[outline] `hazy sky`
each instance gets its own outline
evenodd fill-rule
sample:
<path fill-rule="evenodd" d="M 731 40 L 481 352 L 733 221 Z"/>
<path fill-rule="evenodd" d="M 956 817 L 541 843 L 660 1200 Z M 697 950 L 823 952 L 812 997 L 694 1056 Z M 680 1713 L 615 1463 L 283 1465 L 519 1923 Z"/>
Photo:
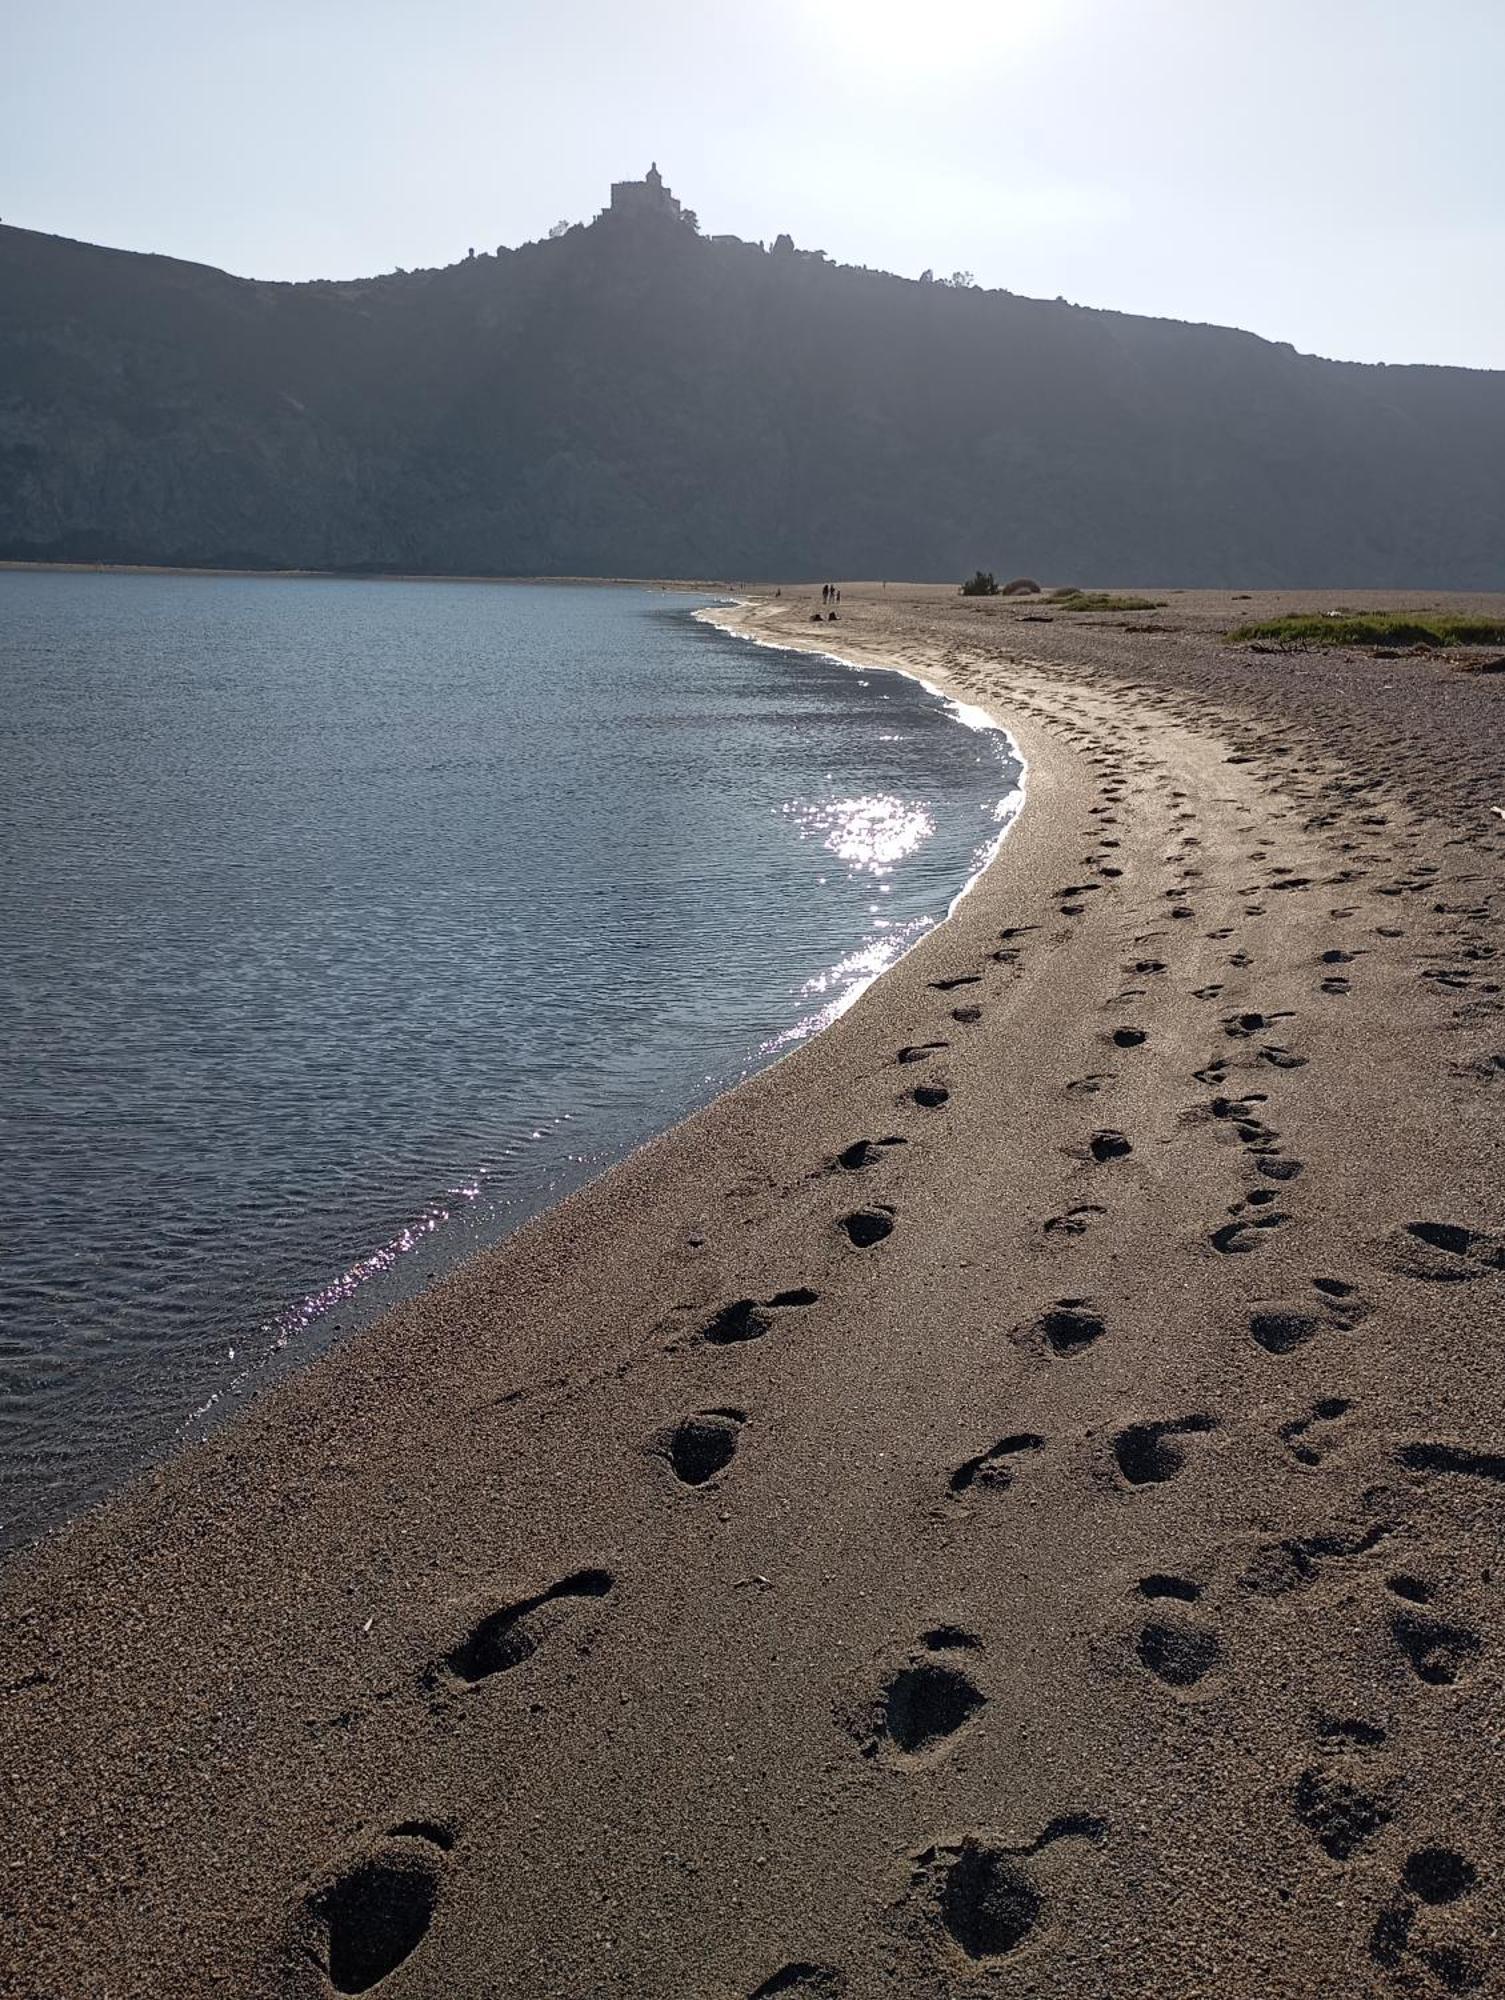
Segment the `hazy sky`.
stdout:
<path fill-rule="evenodd" d="M 7 0 L 0 78 L 0 214 L 6 222 L 272 277 L 344 276 L 438 263 L 594 215 L 614 178 L 639 177 L 653 157 L 707 230 L 768 239 L 781 230 L 837 259 L 905 272 L 971 270 L 982 284 L 1131 311 L 1233 324 L 1333 357 L 1505 365 L 1505 0 L 697 0 L 423 0 L 264 0 L 233 6 L 210 0 Z"/>

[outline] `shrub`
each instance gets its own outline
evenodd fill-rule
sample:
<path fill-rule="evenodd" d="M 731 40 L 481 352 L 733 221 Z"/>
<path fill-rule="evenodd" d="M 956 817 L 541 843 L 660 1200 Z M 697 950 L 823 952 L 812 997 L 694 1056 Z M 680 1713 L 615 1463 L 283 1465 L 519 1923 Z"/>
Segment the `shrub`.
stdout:
<path fill-rule="evenodd" d="M 999 587 L 993 573 L 978 569 L 970 579 L 962 583 L 959 590 L 963 596 L 995 596 L 999 594 Z"/>
<path fill-rule="evenodd" d="M 1354 613 L 1346 612 L 1291 614 L 1268 621 L 1240 626 L 1228 634 L 1231 642 L 1266 640 L 1296 650 L 1312 647 L 1415 646 L 1493 645 L 1505 642 L 1505 621 L 1443 612 L 1396 613 L 1388 612 Z"/>
<path fill-rule="evenodd" d="M 1061 610 L 1071 612 L 1143 611 L 1164 608 L 1164 600 L 1152 600 L 1138 596 L 1072 590 L 1052 592 L 1052 601 Z"/>

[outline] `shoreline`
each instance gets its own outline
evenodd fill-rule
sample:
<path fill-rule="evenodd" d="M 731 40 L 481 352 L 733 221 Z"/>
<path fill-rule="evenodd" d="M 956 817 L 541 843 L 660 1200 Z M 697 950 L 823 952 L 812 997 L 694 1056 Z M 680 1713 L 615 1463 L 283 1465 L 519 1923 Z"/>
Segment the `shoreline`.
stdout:
<path fill-rule="evenodd" d="M 948 705 L 962 726 L 993 730 L 1007 738 L 1014 756 L 1022 762 L 1022 755 L 1003 716 L 993 707 L 964 700 L 959 692 L 944 686 L 915 667 L 871 655 L 865 659 L 851 658 L 848 653 L 781 628 L 777 632 L 753 629 L 757 600 L 745 596 L 732 598 L 728 604 L 702 607 L 689 615 L 694 619 L 755 644 L 778 650 L 812 653 L 859 672 L 893 673 L 913 681 Z"/>
<path fill-rule="evenodd" d="M 278 1340 L 262 1352 L 254 1374 L 208 1385 L 206 1394 L 177 1418 L 163 1445 L 151 1456 L 131 1462 L 103 1493 L 78 1503 L 70 1512 L 0 1548 L 0 1570 L 94 1514 L 234 1423 L 292 1374 L 362 1338 L 373 1324 L 462 1273 L 468 1263 L 495 1253 L 521 1229 L 546 1218 L 552 1210 L 651 1144 L 668 1139 L 680 1126 L 836 1026 L 855 1003 L 950 917 L 998 855 L 1024 808 L 1027 765 L 1018 743 L 1000 717 L 913 669 L 877 659 L 858 661 L 803 636 L 746 630 L 736 611 L 751 600 L 727 600 L 683 614 L 730 637 L 788 654 L 811 653 L 854 672 L 896 673 L 943 703 L 960 725 L 1001 736 L 1008 758 L 1020 766 L 1017 783 L 997 801 L 998 828 L 924 931 L 878 972 L 852 980 L 839 1011 L 796 1039 L 798 1019 L 780 1036 L 778 1052 L 671 1122 L 595 1168 L 582 1183 L 511 1222 L 501 1235 L 468 1250 L 437 1279 L 412 1280 L 384 1304 L 362 1307 L 346 1286 L 352 1272 L 370 1265 L 373 1275 L 385 1275 L 390 1242 L 367 1245 L 312 1295 L 329 1294 L 329 1307 L 349 1314 L 354 1322 L 286 1368 L 277 1361 Z M 433 1255 L 427 1235 L 433 1211 L 452 1201 L 455 1189 L 438 1193 L 397 1234 L 400 1241 L 413 1234 L 409 1248 Z M 248 1348 L 277 1333 L 309 1303 L 308 1296 L 290 1300 L 278 1313 L 240 1338 Z M 697 587 L 685 585 L 684 594 L 699 594 Z"/>
<path fill-rule="evenodd" d="M 684 1122 L 0 1574 L 0 1753 L 17 1777 L 9 1914 L 33 1995 L 253 1992 L 325 2000 L 330 1944 L 378 1878 L 412 1919 L 392 1993 L 484 1992 L 493 2000 L 792 1991 L 940 1996 L 1023 1982 L 1040 2000 L 1182 2000 L 1193 1985 L 1247 2000 L 1388 1989 L 1391 1971 L 1482 1978 L 1505 1899 L 1489 1863 L 1504 1797 L 1472 1753 L 1505 1695 L 1497 1323 L 1505 1286 L 1505 1015 L 1491 941 L 1505 905 L 1501 687 L 1433 660 L 1257 659 L 1220 643 L 1248 599 L 1180 592 L 1151 624 L 1040 623 L 937 590 L 845 588 L 839 641 L 1003 715 L 1030 773 L 1006 856 L 834 1025 Z M 790 587 L 747 595 L 747 622 L 799 648 Z M 1405 1887 L 1434 1848 L 1454 1855 L 1467 1891 L 1436 1901 Z M 1353 1797 L 1368 1802 L 1336 1854 L 1326 1837 Z"/>
<path fill-rule="evenodd" d="M 507 575 L 387 571 L 251 568 L 201 565 L 132 564 L 101 562 L 60 562 L 20 559 L 0 559 L 0 573 L 237 578 L 278 581 L 310 581 L 553 585 L 653 589 L 671 593 L 691 594 L 724 592 L 731 587 L 723 581 L 698 582 L 694 580 L 595 576 Z"/>
<path fill-rule="evenodd" d="M 748 629 L 730 612 L 752 607 L 753 600 L 739 600 L 703 607 L 688 614 L 691 619 L 749 643 L 789 653 L 810 652 L 856 672 L 895 673 L 945 703 L 959 724 L 1002 736 L 1010 759 L 1020 767 L 1017 783 L 998 801 L 999 830 L 938 916 L 887 965 L 864 980 L 855 981 L 838 1012 L 812 1032 L 782 1047 L 772 1058 L 593 1173 L 581 1185 L 526 1216 L 493 1241 L 469 1253 L 440 1280 L 425 1282 L 416 1293 L 385 1309 L 383 1316 L 398 1311 L 437 1286 L 463 1275 L 466 1265 L 499 1252 L 520 1230 L 547 1220 L 553 1211 L 652 1145 L 671 1140 L 677 1131 L 821 1037 L 832 1033 L 867 992 L 898 969 L 907 957 L 952 918 L 962 902 L 998 859 L 1027 802 L 1028 761 L 1013 733 L 993 709 L 964 701 L 957 692 L 913 669 L 879 659 L 855 660 L 826 646 L 805 642 L 802 635 L 766 634 Z M 149 1461 L 127 1477 L 126 1486 L 214 1435 L 214 1431 L 179 1437 L 162 1459 Z M 72 1515 L 37 1537 L 0 1552 L 0 1581 L 7 1561 L 65 1531 L 80 1515 Z M 365 1321 L 308 1359 L 318 1360 L 361 1338 L 375 1321 Z M 213 1428 L 235 1422 L 260 1396 L 275 1391 L 275 1381 L 229 1412 Z M 81 1511 L 109 1505 L 126 1487 L 120 1486 Z M 490 579 L 550 582 L 578 579 Z M 686 595 L 698 592 L 699 586 L 681 585 Z M 185 1421 L 184 1429 L 203 1414 L 201 1409 Z M 596 579 L 605 586 L 631 580 Z"/>
<path fill-rule="evenodd" d="M 750 629 L 756 600 L 740 597 L 727 606 L 706 606 L 690 614 L 693 619 L 750 642 L 777 650 L 812 653 L 857 672 L 893 673 L 910 680 L 944 703 L 962 726 L 1002 736 L 1009 760 L 1018 766 L 1019 775 L 1012 789 L 999 800 L 995 812 L 1000 830 L 930 930 L 949 920 L 988 868 L 994 865 L 1028 801 L 1029 762 L 1021 745 L 998 708 L 964 700 L 959 692 L 911 667 L 876 658 L 861 660 L 788 634 L 766 633 Z M 877 979 L 884 977 L 931 931 L 927 931 L 853 996 L 854 1000 Z"/>

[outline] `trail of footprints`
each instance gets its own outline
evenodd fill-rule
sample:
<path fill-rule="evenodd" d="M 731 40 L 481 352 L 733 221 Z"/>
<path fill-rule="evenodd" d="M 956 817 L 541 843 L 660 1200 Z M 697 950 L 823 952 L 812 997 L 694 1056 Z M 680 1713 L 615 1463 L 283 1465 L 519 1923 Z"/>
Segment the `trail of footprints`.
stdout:
<path fill-rule="evenodd" d="M 338 1994 L 360 1994 L 377 1986 L 419 1949 L 440 1905 L 444 1877 L 460 1830 L 451 1820 L 418 1818 L 400 1822 L 365 1845 L 307 1891 L 293 1915 L 290 1942 L 295 1962 L 312 1962 Z M 586 1569 L 567 1576 L 541 1592 L 486 1612 L 427 1669 L 423 1682 L 436 1702 L 472 1693 L 493 1678 L 521 1669 L 542 1647 L 558 1642 L 566 1628 L 613 1592 L 616 1579 L 605 1569 Z"/>
<path fill-rule="evenodd" d="M 295 1917 L 295 1943 L 340 1993 L 365 1993 L 418 1950 L 435 1915 L 457 1830 L 448 1821 L 402 1821 L 305 1893 Z M 1022 1845 L 977 1832 L 913 1856 L 911 1891 L 965 1961 L 1006 1958 L 1035 1932 L 1047 1903 L 1110 1835 L 1104 1819 L 1079 1811 L 1058 1816 Z M 983 1641 L 950 1623 L 926 1630 L 847 1721 L 864 1757 L 903 1773 L 942 1760 L 987 1711 Z M 1290 1785 L 1291 1818 L 1333 1864 L 1345 1867 L 1377 1843 L 1400 1811 L 1398 1783 L 1382 1769 L 1388 1734 L 1378 1721 L 1319 1717 L 1310 1754 Z M 1438 1927 L 1435 1914 L 1465 1904 L 1479 1881 L 1473 1861 L 1438 1843 L 1409 1851 L 1368 1940 L 1372 1963 L 1394 1977 L 1423 1965 L 1446 1992 L 1472 1992 L 1482 1983 L 1476 1954 Z M 520 1667 L 610 1600 L 616 1580 L 605 1568 L 588 1568 L 486 1613 L 433 1663 L 424 1680 L 436 1702 L 465 1696 Z M 1247 1256 L 1292 1219 L 1276 1202 L 1305 1169 L 1282 1148 L 1266 1088 L 1224 1093 L 1233 1059 L 1215 1051 L 1193 1079 L 1216 1093 L 1193 1113 L 1231 1130 L 1257 1179 L 1206 1239 L 1216 1257 Z M 1172 1695 L 1194 1698 L 1225 1666 L 1224 1644 L 1201 1580 L 1161 1570 L 1134 1585 L 1132 1659 Z M 1449 1687 L 1467 1674 L 1483 1649 L 1477 1632 L 1435 1606 L 1432 1584 L 1402 1571 L 1388 1578 L 1388 1626 L 1397 1654 L 1421 1686 Z M 1237 1583 L 1255 1601 L 1305 1588 L 1329 1566 L 1366 1560 L 1391 1532 L 1381 1504 L 1375 1515 L 1254 1551 Z M 1383 1249 L 1388 1267 L 1420 1283 L 1471 1284 L 1505 1270 L 1505 1232 L 1421 1219 L 1399 1228 Z M 1220 1418 L 1205 1411 L 1129 1422 L 1108 1443 L 1113 1477 L 1129 1497 L 1169 1485 L 1220 1428 Z M 687 1495 L 721 1486 L 752 1423 L 748 1410 L 728 1402 L 678 1416 L 647 1443 Z M 1276 1363 L 1325 1335 L 1351 1333 L 1368 1309 L 1349 1280 L 1318 1275 L 1310 1297 L 1260 1301 L 1247 1318 L 1248 1337 Z M 1015 1430 L 960 1459 L 944 1482 L 948 1500 L 964 1509 L 998 1503 L 1048 1452 L 1043 1435 Z M 735 1350 L 796 1325 L 820 1294 L 803 1284 L 722 1305 L 702 1321 L 693 1345 Z M 1063 1296 L 1014 1329 L 1011 1339 L 1046 1363 L 1076 1363 L 1110 1333 L 1105 1311 L 1088 1296 Z M 1223 1038 L 1247 1051 L 1241 1063 L 1277 1078 L 1307 1067 L 1284 1038 L 1291 1011 L 1245 1008 L 1222 1016 Z M 1100 880 L 1069 882 L 1054 893 L 1058 916 L 1070 922 L 1121 875 L 1112 833 L 1125 782 L 1113 762 L 1087 866 Z M 1327 1394 L 1278 1427 L 1293 1468 L 1315 1468 L 1338 1443 L 1353 1399 Z M 1505 1454 L 1422 1440 L 1397 1451 L 1398 1466 L 1417 1476 L 1505 1483 Z M 767 1976 L 747 2000 L 783 1995 L 842 2000 L 848 1982 L 840 1967 L 795 1957 Z M 937 1071 L 951 1044 L 943 1037 L 902 1045 L 894 1065 L 929 1070 L 896 1100 L 925 1114 L 945 1111 L 952 1087 Z M 836 1217 L 833 1228 L 855 1254 L 873 1253 L 896 1228 L 897 1208 L 875 1198 Z M 982 972 L 960 972 L 930 981 L 956 1027 L 970 1028 L 983 1018 Z M 868 1174 L 908 1140 L 891 1134 L 851 1141 L 826 1167 L 839 1177 Z M 1110 1214 L 1107 1202 L 1082 1201 L 1043 1221 L 1044 1234 L 1067 1249 Z M 1114 1169 L 1135 1151 L 1129 1134 L 1102 1125 L 1076 1151 L 1085 1169 Z M 1315 992 L 1330 1000 L 1347 995 L 1360 952 L 1333 947 L 1320 952 Z M 1179 880 L 1164 893 L 1172 921 L 1189 921 L 1201 871 L 1184 858 L 1200 844 L 1184 832 Z M 1142 1022 L 1122 1018 L 1101 1037 L 1116 1055 L 1132 1057 L 1153 1041 Z M 1005 929 L 989 960 L 1007 972 L 1019 966 L 1033 925 Z M 1306 893 L 1313 878 L 1277 868 L 1254 894 Z M 1116 1081 L 1113 1072 L 1094 1072 L 1067 1085 L 1069 1097 L 1091 1098 Z M 1168 961 L 1142 954 L 1123 968 L 1141 982 L 1163 979 Z M 1122 1011 L 1150 990 L 1141 984 L 1104 1003 Z M 1213 1003 L 1225 989 L 1216 981 L 1194 995 Z M 1245 970 L 1251 955 L 1235 948 L 1228 965 Z M 1479 1077 L 1505 1074 L 1505 1051 Z M 1184 804 L 1175 823 L 1195 824 Z"/>

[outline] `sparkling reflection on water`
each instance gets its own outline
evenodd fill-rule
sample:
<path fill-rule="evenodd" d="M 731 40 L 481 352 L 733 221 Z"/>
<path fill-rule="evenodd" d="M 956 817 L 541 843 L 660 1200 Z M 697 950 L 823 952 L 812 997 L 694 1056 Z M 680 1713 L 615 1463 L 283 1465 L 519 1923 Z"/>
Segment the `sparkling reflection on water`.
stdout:
<path fill-rule="evenodd" d="M 831 1019 L 945 911 L 994 839 L 1017 774 L 1002 736 L 965 727 L 914 682 L 731 639 L 689 616 L 698 600 L 635 590 L 0 574 L 0 1166 L 8 1219 L 0 1257 L 0 1538 L 18 1541 L 109 1489 L 128 1469 L 206 1426 L 282 1371 L 369 1319 Z"/>
<path fill-rule="evenodd" d="M 794 821 L 802 838 L 816 838 L 834 857 L 849 864 L 854 871 L 880 877 L 890 874 L 896 865 L 937 831 L 933 813 L 924 805 L 893 796 L 868 796 L 788 801 L 783 810 Z"/>

